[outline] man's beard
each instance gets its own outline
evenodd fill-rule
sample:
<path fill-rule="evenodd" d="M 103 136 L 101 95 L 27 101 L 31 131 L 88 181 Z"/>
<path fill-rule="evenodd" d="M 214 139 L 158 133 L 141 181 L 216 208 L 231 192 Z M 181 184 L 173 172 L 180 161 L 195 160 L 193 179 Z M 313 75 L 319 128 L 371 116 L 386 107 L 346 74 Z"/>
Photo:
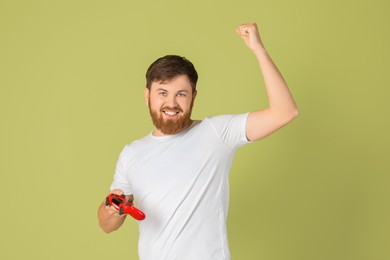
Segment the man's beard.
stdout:
<path fill-rule="evenodd" d="M 164 119 L 162 114 L 164 109 L 165 110 L 172 111 L 177 111 L 181 112 L 183 111 L 179 106 L 173 107 L 164 107 L 160 109 L 159 113 L 156 111 L 152 111 L 151 107 L 149 104 L 149 111 L 152 118 L 153 123 L 158 130 L 167 135 L 172 135 L 180 132 L 186 128 L 192 123 L 191 116 L 191 115 L 193 103 L 192 101 L 189 111 L 188 111 L 180 116 L 179 115 L 177 119 Z M 150 100 L 149 103 L 150 104 Z"/>

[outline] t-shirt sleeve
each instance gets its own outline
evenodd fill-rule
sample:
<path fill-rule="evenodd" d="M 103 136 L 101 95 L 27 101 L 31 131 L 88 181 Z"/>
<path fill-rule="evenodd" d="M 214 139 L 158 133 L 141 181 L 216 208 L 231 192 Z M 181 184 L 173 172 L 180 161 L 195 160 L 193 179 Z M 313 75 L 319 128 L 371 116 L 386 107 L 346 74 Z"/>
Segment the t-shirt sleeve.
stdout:
<path fill-rule="evenodd" d="M 114 176 L 113 181 L 110 187 L 110 190 L 117 189 L 121 189 L 124 193 L 126 195 L 130 195 L 133 193 L 131 185 L 127 177 L 127 166 L 129 159 L 130 153 L 129 155 L 128 149 L 128 145 L 126 145 L 124 149 L 122 151 L 119 157 L 117 162 Z"/>
<path fill-rule="evenodd" d="M 236 149 L 244 145 L 244 144 L 253 143 L 247 139 L 246 134 L 246 124 L 249 113 L 244 114 L 226 115 L 222 115 L 209 118 L 208 119 L 215 131 L 217 135 L 221 142 L 225 144 L 227 148 L 232 149 Z"/>

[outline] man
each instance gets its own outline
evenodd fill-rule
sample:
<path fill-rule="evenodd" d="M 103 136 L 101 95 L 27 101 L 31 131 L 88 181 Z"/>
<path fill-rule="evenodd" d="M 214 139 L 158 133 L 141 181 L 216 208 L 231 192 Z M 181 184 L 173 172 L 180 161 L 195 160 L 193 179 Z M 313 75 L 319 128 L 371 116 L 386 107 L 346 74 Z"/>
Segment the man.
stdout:
<path fill-rule="evenodd" d="M 245 114 L 217 116 L 194 122 L 191 118 L 191 111 L 196 95 L 196 84 L 198 76 L 191 62 L 182 57 L 169 55 L 156 60 L 149 68 L 146 75 L 147 83 L 144 93 L 155 127 L 154 131 L 145 137 L 125 146 L 118 160 L 113 182 L 111 186 L 111 192 L 135 199 L 139 208 L 146 213 L 146 219 L 139 222 L 139 255 L 141 260 L 201 260 L 221 260 L 230 259 L 226 228 L 229 194 L 228 175 L 235 152 L 242 145 L 264 138 L 294 119 L 298 114 L 298 109 L 283 78 L 263 46 L 256 24 L 245 24 L 238 27 L 236 31 L 258 60 L 265 83 L 269 104 L 267 108 Z M 104 231 L 108 233 L 117 229 L 123 224 L 125 217 L 112 207 L 105 206 L 104 201 L 98 209 L 99 224 Z"/>

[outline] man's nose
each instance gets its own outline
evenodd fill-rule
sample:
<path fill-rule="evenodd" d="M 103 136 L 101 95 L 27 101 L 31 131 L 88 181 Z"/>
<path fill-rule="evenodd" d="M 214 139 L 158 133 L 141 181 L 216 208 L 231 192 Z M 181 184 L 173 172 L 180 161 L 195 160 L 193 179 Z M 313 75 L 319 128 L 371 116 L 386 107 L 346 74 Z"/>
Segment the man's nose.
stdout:
<path fill-rule="evenodd" d="M 172 95 L 168 96 L 166 101 L 166 105 L 172 108 L 177 106 L 177 102 L 176 95 Z"/>

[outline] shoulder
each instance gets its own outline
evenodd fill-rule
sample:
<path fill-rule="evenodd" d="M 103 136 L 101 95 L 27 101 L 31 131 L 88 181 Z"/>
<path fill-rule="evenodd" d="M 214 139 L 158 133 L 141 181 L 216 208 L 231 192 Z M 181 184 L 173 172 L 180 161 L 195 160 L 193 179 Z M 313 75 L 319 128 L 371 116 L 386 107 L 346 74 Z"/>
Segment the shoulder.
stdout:
<path fill-rule="evenodd" d="M 232 114 L 222 115 L 206 118 L 205 121 L 208 122 L 211 127 L 214 131 L 218 138 L 230 149 L 234 149 L 239 147 L 244 144 L 248 143 L 246 136 L 246 126 L 247 120 L 249 113 L 242 114 Z"/>
<path fill-rule="evenodd" d="M 245 113 L 243 114 L 229 114 L 219 115 L 208 117 L 206 117 L 204 121 L 207 122 L 215 127 L 222 126 L 239 123 L 245 123 L 249 114 L 250 113 Z"/>
<path fill-rule="evenodd" d="M 127 158 L 136 152 L 138 149 L 143 147 L 146 142 L 148 142 L 149 137 L 150 139 L 149 135 L 146 136 L 136 140 L 134 140 L 129 143 L 125 144 L 121 152 L 120 157 Z"/>

